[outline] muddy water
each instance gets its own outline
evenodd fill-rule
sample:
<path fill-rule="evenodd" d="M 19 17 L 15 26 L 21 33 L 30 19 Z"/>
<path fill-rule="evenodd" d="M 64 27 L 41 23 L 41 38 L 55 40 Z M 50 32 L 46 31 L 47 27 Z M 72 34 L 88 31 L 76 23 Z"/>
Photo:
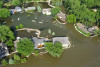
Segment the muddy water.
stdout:
<path fill-rule="evenodd" d="M 6 66 L 9 67 L 100 67 L 100 37 L 96 37 L 90 38 L 84 36 L 76 31 L 73 24 L 70 24 L 62 25 L 58 23 L 53 23 L 54 19 L 53 21 L 52 16 L 47 16 L 39 14 L 40 15 L 36 14 L 38 15 L 31 14 L 28 18 L 26 13 L 22 14 L 17 14 L 12 16 L 11 19 L 8 19 L 6 25 L 11 26 L 9 27 L 14 26 L 21 24 L 22 24 L 25 26 L 23 27 L 34 28 L 41 30 L 42 32 L 41 36 L 46 36 L 48 31 L 48 29 L 50 29 L 57 34 L 55 35 L 58 36 L 68 36 L 70 41 L 72 45 L 73 46 L 69 49 L 64 50 L 61 56 L 62 57 L 56 58 L 54 58 L 48 54 L 49 53 L 43 55 L 43 56 L 36 57 L 32 55 L 28 58 L 28 62 L 23 64 L 11 65 Z M 35 21 L 37 22 L 32 22 L 32 20 L 36 20 L 33 18 L 36 16 L 39 18 Z M 21 18 L 18 22 L 17 18 L 19 17 Z M 42 24 L 38 22 L 42 21 L 43 18 L 43 22 Z M 15 21 L 10 21 L 13 19 Z"/>
<path fill-rule="evenodd" d="M 43 56 L 36 57 L 32 55 L 28 58 L 28 62 L 23 64 L 11 65 L 6 66 L 9 67 L 100 67 L 100 37 L 98 37 L 88 38 L 82 35 L 75 30 L 73 24 L 67 24 L 65 25 L 66 29 L 66 30 L 68 34 L 68 36 L 71 42 L 72 46 L 70 49 L 68 49 L 64 50 L 64 51 L 61 56 L 62 57 L 56 58 L 54 58 L 48 54 L 44 54 Z"/>

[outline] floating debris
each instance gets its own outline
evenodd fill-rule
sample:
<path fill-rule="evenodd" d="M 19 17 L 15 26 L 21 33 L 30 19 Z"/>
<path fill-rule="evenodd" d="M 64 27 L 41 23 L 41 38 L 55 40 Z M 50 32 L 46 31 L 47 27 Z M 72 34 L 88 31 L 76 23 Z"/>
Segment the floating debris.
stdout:
<path fill-rule="evenodd" d="M 36 20 L 32 20 L 32 22 L 36 22 Z"/>
<path fill-rule="evenodd" d="M 20 18 L 17 19 L 20 20 Z"/>
<path fill-rule="evenodd" d="M 41 24 L 44 22 L 39 22 Z"/>
<path fill-rule="evenodd" d="M 48 33 L 51 34 L 51 29 L 50 30 L 49 28 Z"/>

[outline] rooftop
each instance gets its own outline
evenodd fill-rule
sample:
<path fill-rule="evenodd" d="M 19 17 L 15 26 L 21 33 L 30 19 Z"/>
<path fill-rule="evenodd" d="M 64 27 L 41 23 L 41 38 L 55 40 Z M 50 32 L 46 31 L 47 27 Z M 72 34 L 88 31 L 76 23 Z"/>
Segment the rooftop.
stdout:
<path fill-rule="evenodd" d="M 68 37 L 54 37 L 53 39 L 52 37 L 53 43 L 54 44 L 56 42 L 60 42 L 64 45 L 70 45 L 70 43 Z"/>
<path fill-rule="evenodd" d="M 51 15 L 51 8 L 46 8 L 42 10 L 42 13 L 47 15 Z"/>
<path fill-rule="evenodd" d="M 27 7 L 29 8 L 24 8 L 25 11 L 31 10 L 35 10 L 37 8 L 33 7 Z"/>
<path fill-rule="evenodd" d="M 79 29 L 86 33 L 89 33 L 88 29 L 87 31 L 87 26 L 85 26 L 85 25 L 81 23 L 78 23 L 76 24 Z"/>
<path fill-rule="evenodd" d="M 10 54 L 9 53 L 7 46 L 3 43 L 1 41 L 0 46 L 0 56 L 1 58 Z"/>
<path fill-rule="evenodd" d="M 66 15 L 63 13 L 61 12 L 57 14 L 57 17 L 61 19 L 62 21 L 66 21 Z"/>
<path fill-rule="evenodd" d="M 40 39 L 36 37 L 33 37 L 32 39 L 36 49 L 37 48 L 38 48 L 39 45 L 44 45 L 44 43 L 47 39 L 46 38 L 42 38 Z"/>

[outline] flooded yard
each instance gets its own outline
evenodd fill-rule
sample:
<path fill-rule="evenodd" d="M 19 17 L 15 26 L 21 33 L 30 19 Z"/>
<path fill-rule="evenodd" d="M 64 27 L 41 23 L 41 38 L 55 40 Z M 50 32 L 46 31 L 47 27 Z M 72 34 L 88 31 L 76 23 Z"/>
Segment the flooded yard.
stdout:
<path fill-rule="evenodd" d="M 29 14 L 29 17 L 27 13 L 18 13 L 13 15 L 8 19 L 6 21 L 6 25 L 11 27 L 13 26 L 17 26 L 21 24 L 25 25 L 24 26 L 24 28 L 40 29 L 39 30 L 41 31 L 41 35 L 39 36 L 46 37 L 48 33 L 48 29 L 51 29 L 52 32 L 55 32 L 56 35 L 54 36 L 68 36 L 72 46 L 71 47 L 71 48 L 64 50 L 64 51 L 61 56 L 62 57 L 56 58 L 54 58 L 48 54 L 49 53 L 43 55 L 43 56 L 36 57 L 32 55 L 28 58 L 28 62 L 23 64 L 9 65 L 5 67 L 100 67 L 100 37 L 96 37 L 90 38 L 84 36 L 76 31 L 74 27 L 74 24 L 70 24 L 68 23 L 64 25 L 63 25 L 59 23 L 55 22 L 55 20 L 54 20 L 52 15 L 49 16 L 37 13 Z M 29 35 L 32 36 L 36 36 L 35 33 L 36 32 L 27 33 L 27 31 L 22 31 L 17 33 L 17 36 L 23 37 L 25 36 L 29 37 Z M 20 18 L 19 20 L 17 19 Z"/>

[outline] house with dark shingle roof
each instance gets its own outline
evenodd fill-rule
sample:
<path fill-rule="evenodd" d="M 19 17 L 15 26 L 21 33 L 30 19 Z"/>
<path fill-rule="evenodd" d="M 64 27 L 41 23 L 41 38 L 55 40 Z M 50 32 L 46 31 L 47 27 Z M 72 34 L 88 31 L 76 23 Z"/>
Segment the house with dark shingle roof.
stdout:
<path fill-rule="evenodd" d="M 54 45 L 56 41 L 57 42 L 61 42 L 64 48 L 69 48 L 71 44 L 70 43 L 68 37 L 55 37 L 53 38 L 52 39 Z"/>
<path fill-rule="evenodd" d="M 0 44 L 0 58 L 5 57 L 3 56 L 8 56 L 9 55 L 9 51 L 8 50 L 7 45 L 2 42 Z"/>
<path fill-rule="evenodd" d="M 44 46 L 44 42 L 48 40 L 45 38 L 40 38 L 40 39 L 36 37 L 33 37 L 32 40 L 34 44 L 34 48 L 37 49 L 45 47 Z"/>

